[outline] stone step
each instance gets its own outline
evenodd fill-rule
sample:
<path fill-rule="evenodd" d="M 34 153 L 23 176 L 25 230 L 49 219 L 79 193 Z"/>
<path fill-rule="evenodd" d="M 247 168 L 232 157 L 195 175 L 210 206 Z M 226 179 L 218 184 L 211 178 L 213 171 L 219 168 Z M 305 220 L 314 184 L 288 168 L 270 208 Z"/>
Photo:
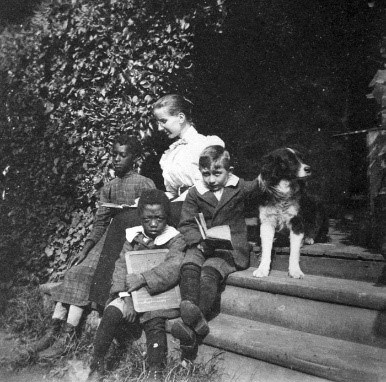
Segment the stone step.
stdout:
<path fill-rule="evenodd" d="M 317 243 L 313 245 L 306 245 L 301 248 L 301 255 L 300 262 L 302 270 L 306 274 L 373 282 L 381 282 L 386 285 L 386 260 L 379 252 L 353 244 L 351 240 L 350 233 L 341 231 L 334 220 L 330 220 L 329 242 L 325 243 Z M 274 244 L 271 268 L 274 270 L 287 271 L 288 267 L 289 247 L 288 240 L 283 240 L 279 238 Z M 252 242 L 251 267 L 258 267 L 260 260 L 260 247 Z"/>
<path fill-rule="evenodd" d="M 376 286 L 371 283 L 352 280 L 346 280 L 321 276 L 307 275 L 302 279 L 295 279 L 288 276 L 286 272 L 272 270 L 268 277 L 261 278 L 257 278 L 252 275 L 255 268 L 250 268 L 246 270 L 237 272 L 230 275 L 227 280 L 227 285 L 231 285 L 249 289 L 293 296 L 315 300 L 364 308 L 382 311 L 386 311 L 386 287 L 382 287 Z"/>
<path fill-rule="evenodd" d="M 269 363 L 245 356 L 203 344 L 199 348 L 198 356 L 196 360 L 197 362 L 208 366 L 213 365 L 217 371 L 216 375 L 221 382 L 326 382 L 330 380 L 322 378 L 286 368 L 281 366 Z M 172 351 L 178 351 L 179 345 L 173 339 L 169 341 L 174 344 L 168 348 Z"/>
<path fill-rule="evenodd" d="M 259 360 L 334 381 L 359 382 L 380 382 L 386 380 L 386 350 L 380 348 L 327 337 L 294 330 L 221 313 L 210 322 L 210 333 L 203 342 L 208 345 L 247 357 Z"/>
<path fill-rule="evenodd" d="M 221 312 L 223 313 L 315 334 L 386 348 L 386 288 L 378 288 L 369 283 L 350 280 L 345 280 L 315 276 L 308 276 L 303 279 L 292 279 L 283 272 L 272 271 L 269 277 L 263 278 L 256 278 L 252 276 L 253 268 L 240 272 L 236 272 L 228 278 L 227 285 L 221 296 Z"/>
<path fill-rule="evenodd" d="M 345 256 L 341 257 L 341 254 L 332 252 L 325 252 L 321 251 L 312 253 L 308 248 L 308 252 L 302 251 L 300 259 L 300 264 L 302 271 L 306 274 L 362 281 L 366 281 L 375 283 L 382 282 L 386 285 L 386 280 L 385 276 L 386 270 L 386 262 L 378 256 L 369 255 L 369 258 L 360 258 Z M 271 269 L 288 272 L 289 256 L 289 249 L 285 247 L 280 249 L 279 247 L 274 249 L 275 252 L 272 257 Z M 259 248 L 255 246 L 255 251 L 251 252 L 250 267 L 258 267 L 260 260 L 260 255 Z"/>
<path fill-rule="evenodd" d="M 317 301 L 284 295 L 241 288 L 229 285 L 225 289 L 221 297 L 221 312 L 227 314 L 297 330 L 320 335 L 386 348 L 386 334 L 381 321 L 384 317 L 379 311 Z"/>

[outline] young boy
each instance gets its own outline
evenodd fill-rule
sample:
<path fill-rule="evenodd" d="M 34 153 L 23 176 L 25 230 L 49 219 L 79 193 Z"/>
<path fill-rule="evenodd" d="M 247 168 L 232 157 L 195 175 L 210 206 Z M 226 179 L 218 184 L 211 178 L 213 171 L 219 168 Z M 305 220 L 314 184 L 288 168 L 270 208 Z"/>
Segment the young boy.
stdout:
<path fill-rule="evenodd" d="M 65 275 L 63 282 L 57 287 L 51 291 L 51 297 L 56 303 L 52 319 L 51 326 L 43 337 L 31 345 L 31 350 L 39 352 L 39 358 L 53 358 L 64 354 L 77 337 L 83 312 L 89 305 L 89 293 L 95 270 L 99 262 L 107 231 L 111 220 L 115 215 L 114 209 L 100 206 L 96 214 L 92 230 L 86 241 L 83 250 L 72 260 L 74 265 Z M 133 204 L 137 198 L 141 196 L 143 190 L 156 188 L 153 181 L 138 174 L 133 168 L 134 161 L 141 153 L 141 145 L 135 137 L 122 134 L 114 141 L 114 163 L 116 178 L 103 187 L 100 196 L 100 202 L 108 202 L 118 204 Z M 110 286 L 111 275 L 104 274 L 101 278 L 107 281 L 108 289 Z"/>
<path fill-rule="evenodd" d="M 170 218 L 170 203 L 165 193 L 159 190 L 149 190 L 143 192 L 138 204 L 138 210 L 142 225 L 126 229 L 126 241 L 119 258 L 116 262 L 110 294 L 110 302 L 105 309 L 102 320 L 98 328 L 94 344 L 94 352 L 91 364 L 91 369 L 88 381 L 98 381 L 104 373 L 104 359 L 113 339 L 117 334 L 120 326 L 124 320 L 134 324 L 137 314 L 134 309 L 131 296 L 119 298 L 120 292 L 131 292 L 145 286 L 151 295 L 163 292 L 178 284 L 181 263 L 183 258 L 186 245 L 183 236 L 174 228 L 166 224 Z M 174 318 L 179 316 L 178 308 L 145 312 L 137 315 L 146 335 L 147 351 L 147 358 L 149 369 L 148 381 L 162 381 L 162 370 L 166 364 L 167 350 L 167 343 L 165 323 L 168 318 Z M 153 249 L 156 248 L 165 248 L 170 249 L 164 262 L 141 274 L 127 274 L 125 255 L 126 251 Z"/>
<path fill-rule="evenodd" d="M 172 327 L 171 331 L 174 337 L 179 339 L 183 359 L 192 359 L 197 349 L 197 337 L 202 338 L 208 334 L 209 330 L 207 319 L 210 313 L 221 283 L 231 273 L 248 267 L 250 248 L 247 238 L 247 231 L 244 214 L 244 200 L 258 188 L 258 181 L 244 181 L 233 174 L 233 169 L 230 165 L 230 155 L 222 146 L 208 146 L 201 154 L 199 160 L 199 167 L 203 180 L 190 189 L 183 205 L 179 227 L 180 232 L 184 235 L 188 247 L 181 270 L 181 279 L 180 284 L 182 301 L 180 308 L 182 320 L 177 321 Z M 203 214 L 208 228 L 223 225 L 230 226 L 233 250 L 218 249 L 207 244 L 203 239 L 195 219 L 201 211 Z"/>

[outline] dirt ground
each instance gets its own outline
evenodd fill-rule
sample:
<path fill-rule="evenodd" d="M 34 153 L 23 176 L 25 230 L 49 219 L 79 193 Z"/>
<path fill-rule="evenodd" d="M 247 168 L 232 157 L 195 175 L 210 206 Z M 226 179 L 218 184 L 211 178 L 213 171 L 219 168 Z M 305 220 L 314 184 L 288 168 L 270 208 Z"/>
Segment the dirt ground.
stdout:
<path fill-rule="evenodd" d="M 0 382 L 41 382 L 45 381 L 50 382 L 81 382 L 87 380 L 88 370 L 81 361 L 68 361 L 66 366 L 60 370 L 56 370 L 44 365 L 36 365 L 18 370 L 12 370 L 12 365 L 16 358 L 25 355 L 25 349 L 13 338 L 3 331 L 0 330 Z"/>

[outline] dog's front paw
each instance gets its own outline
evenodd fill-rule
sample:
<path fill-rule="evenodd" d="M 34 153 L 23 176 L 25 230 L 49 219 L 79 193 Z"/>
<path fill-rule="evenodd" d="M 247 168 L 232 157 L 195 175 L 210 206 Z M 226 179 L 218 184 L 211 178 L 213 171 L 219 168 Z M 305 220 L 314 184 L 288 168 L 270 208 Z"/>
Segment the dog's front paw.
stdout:
<path fill-rule="evenodd" d="M 304 240 L 304 244 L 309 245 L 311 245 L 315 243 L 314 239 L 312 238 L 305 237 Z"/>
<path fill-rule="evenodd" d="M 289 271 L 289 276 L 293 278 L 300 279 L 304 277 L 304 274 L 299 267 L 295 268 L 290 268 Z"/>
<path fill-rule="evenodd" d="M 259 278 L 263 277 L 267 277 L 269 274 L 269 267 L 259 266 L 260 267 L 253 272 L 253 276 Z"/>

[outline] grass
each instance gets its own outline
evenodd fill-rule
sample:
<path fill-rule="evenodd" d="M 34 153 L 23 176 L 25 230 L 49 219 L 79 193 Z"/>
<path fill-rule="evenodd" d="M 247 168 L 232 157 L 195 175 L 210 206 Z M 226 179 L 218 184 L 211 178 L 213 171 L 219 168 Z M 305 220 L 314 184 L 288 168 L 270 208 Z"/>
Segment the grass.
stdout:
<path fill-rule="evenodd" d="M 0 314 L 0 328 L 12 336 L 18 345 L 13 357 L 5 364 L 0 361 L 0 366 L 19 370 L 32 365 L 46 366 L 50 378 L 60 380 L 70 373 L 71 365 L 75 364 L 84 373 L 91 358 L 95 329 L 87 328 L 83 333 L 79 341 L 66 355 L 49 362 L 43 362 L 34 354 L 28 351 L 28 344 L 44 335 L 51 322 L 52 307 L 44 304 L 42 296 L 37 287 L 13 287 L 9 294 L 7 308 L 2 316 Z M 168 365 L 164 373 L 164 382 L 215 382 L 220 380 L 217 365 L 217 356 L 204 363 L 193 363 L 189 365 L 182 365 L 179 359 L 179 352 L 172 349 L 169 353 Z M 106 382 L 144 382 L 148 370 L 145 360 L 145 345 L 139 341 L 129 345 L 126 352 L 114 369 L 108 372 L 104 380 Z"/>

